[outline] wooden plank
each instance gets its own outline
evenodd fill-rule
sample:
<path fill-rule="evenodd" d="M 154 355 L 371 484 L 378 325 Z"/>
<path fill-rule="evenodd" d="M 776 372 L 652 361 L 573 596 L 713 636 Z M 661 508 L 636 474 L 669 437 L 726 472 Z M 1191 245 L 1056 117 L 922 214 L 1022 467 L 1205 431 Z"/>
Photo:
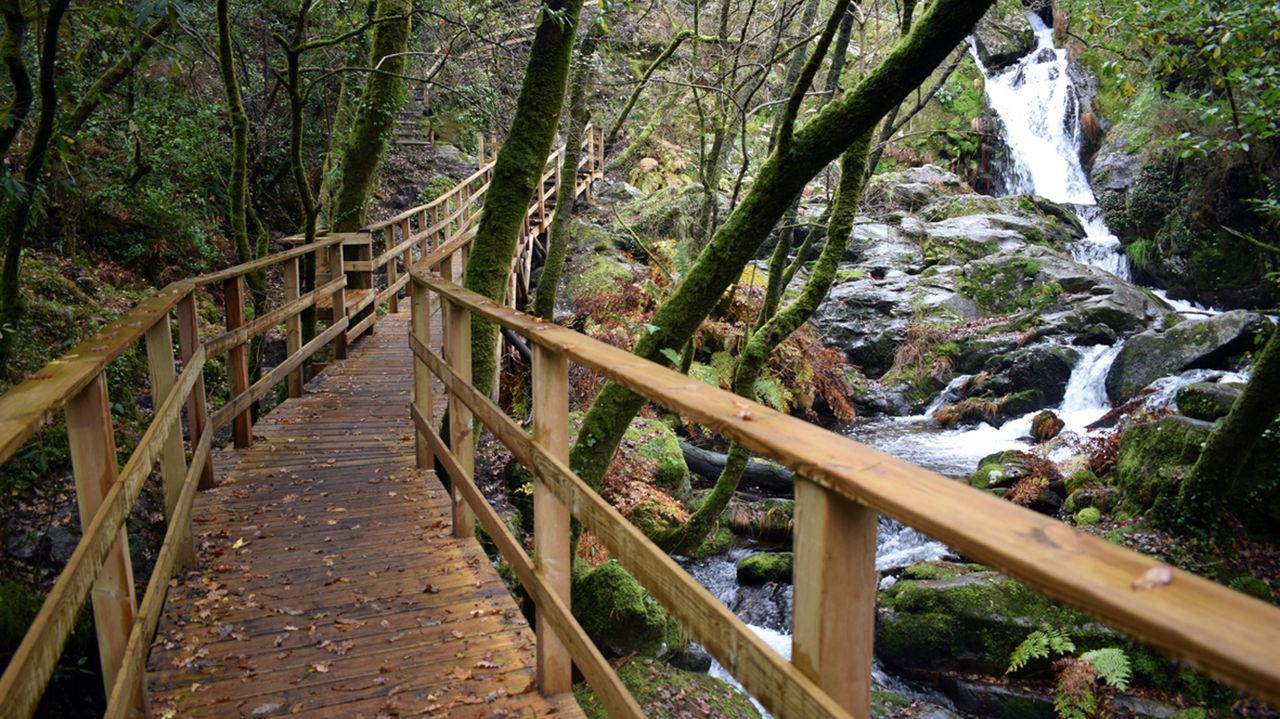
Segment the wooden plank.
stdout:
<path fill-rule="evenodd" d="M 174 357 L 172 331 L 167 316 L 161 321 L 156 323 L 147 333 L 146 342 L 153 407 L 160 407 L 172 391 L 175 383 Z M 174 521 L 176 506 L 182 490 L 182 483 L 186 473 L 186 460 L 179 420 L 175 419 L 169 430 L 161 457 L 161 472 L 167 519 L 171 525 Z M 174 549 L 183 566 L 193 566 L 195 558 L 189 524 L 178 532 L 179 538 Z"/>
<path fill-rule="evenodd" d="M 283 264 L 283 280 L 286 305 L 302 297 L 300 265 L 298 258 L 291 258 Z M 294 314 L 290 313 L 285 319 L 286 331 L 286 358 L 295 355 L 301 350 L 302 325 L 300 313 Z M 289 397 L 296 398 L 302 395 L 304 383 L 303 368 L 298 369 L 290 373 L 287 380 L 287 389 Z M 313 291 L 308 293 L 312 298 L 312 305 L 322 292 Z"/>
<path fill-rule="evenodd" d="M 377 323 L 378 317 L 376 312 L 372 312 L 364 318 L 350 327 L 345 334 L 346 339 L 349 344 L 371 328 Z"/>
<path fill-rule="evenodd" d="M 240 264 L 215 272 L 195 277 L 192 281 L 197 288 L 225 282 L 230 279 L 243 276 L 250 273 L 315 251 L 349 242 L 353 233 L 331 233 L 310 244 L 301 245 L 248 262 Z"/>
<path fill-rule="evenodd" d="M 201 348 L 199 336 L 198 318 L 194 292 L 184 297 L 177 307 L 180 352 L 184 367 L 191 363 L 192 359 Z M 192 391 L 188 397 L 186 406 L 190 437 L 201 437 L 209 422 L 208 417 L 207 400 L 203 376 L 201 373 L 195 378 Z M 201 469 L 199 489 L 211 489 L 214 485 L 213 465 L 211 458 L 206 458 Z"/>
<path fill-rule="evenodd" d="M 191 539 L 191 511 L 200 480 L 200 468 L 208 462 L 212 443 L 212 432 L 206 431 L 199 438 L 193 451 L 191 466 L 186 472 L 181 485 L 181 492 L 175 503 L 166 534 L 156 559 L 156 563 L 127 642 L 124 661 L 114 683 L 108 689 L 108 706 L 104 716 L 110 719 L 123 719 L 133 714 L 134 704 L 129 700 L 135 688 L 141 686 L 148 650 L 164 607 L 169 581 L 176 567 L 188 565 L 184 557 L 183 544 L 187 545 L 189 551 Z"/>
<path fill-rule="evenodd" d="M 575 661 L 611 717 L 645 717 L 644 713 L 596 646 L 589 639 L 558 591 L 552 591 L 536 570 L 521 546 L 469 477 L 460 487 L 487 533 L 512 568 L 522 585 L 534 599 L 540 615 L 563 640 Z M 414 406 L 410 407 L 415 424 L 432 445 L 432 452 L 452 476 L 467 476 L 458 459 Z"/>
<path fill-rule="evenodd" d="M 105 499 L 119 480 L 114 433 L 105 374 L 100 374 L 66 404 L 67 433 L 76 486 L 76 495 L 82 527 L 90 526 L 96 515 L 102 510 Z M 115 540 L 94 580 L 91 594 L 99 654 L 105 688 L 109 693 L 124 659 L 128 636 L 134 623 L 137 609 L 127 533 L 123 525 L 115 533 Z M 130 703 L 141 709 L 142 696 L 137 685 L 129 688 Z"/>
<path fill-rule="evenodd" d="M 411 337 L 425 346 L 430 342 L 431 322 L 430 293 L 425 286 L 415 282 L 410 284 L 411 316 Z M 415 358 L 414 364 L 413 403 L 410 407 L 418 410 L 423 417 L 434 418 L 434 409 L 433 390 L 429 368 L 420 360 Z M 415 437 L 416 457 L 417 467 L 421 469 L 433 469 L 434 460 L 427 437 L 420 430 Z"/>
<path fill-rule="evenodd" d="M 242 275 L 236 275 L 224 280 L 224 310 L 226 327 L 229 334 L 245 325 L 245 312 L 244 281 Z M 244 343 L 232 345 L 228 351 L 228 371 L 233 398 L 246 396 L 250 388 L 248 352 Z M 236 448 L 247 448 L 252 442 L 252 415 L 251 402 L 241 406 L 234 416 L 233 439 Z M 215 419 L 215 427 L 219 425 Z"/>
<path fill-rule="evenodd" d="M 346 278 L 342 245 L 328 248 L 325 254 L 325 265 L 332 278 Z M 346 304 L 346 289 L 338 288 L 331 296 L 330 305 L 332 309 L 331 327 L 335 325 L 341 320 L 349 316 Z M 348 341 L 345 334 L 339 334 L 334 339 L 334 357 L 339 360 L 346 358 Z"/>
<path fill-rule="evenodd" d="M 814 482 L 940 540 L 970 559 L 991 565 L 1053 598 L 1065 602 L 1229 684 L 1271 702 L 1280 702 L 1280 609 L 1181 570 L 1171 568 L 1173 581 L 1155 591 L 1134 590 L 1134 582 L 1151 570 L 1168 565 L 1084 533 L 1069 526 L 776 411 L 698 381 L 562 327 L 520 314 L 434 276 L 422 274 L 418 279 L 443 296 L 542 345 L 560 348 L 571 360 L 588 367 L 642 395 L 757 452 L 773 458 Z"/>
<path fill-rule="evenodd" d="M 397 299 L 398 293 L 410 282 L 410 276 L 406 273 L 394 281 L 390 282 L 387 287 L 378 292 L 375 302 L 376 305 L 388 300 L 392 300 L 392 307 L 388 310 L 393 313 L 399 312 Z"/>
<path fill-rule="evenodd" d="M 140 439 L 133 455 L 107 491 L 91 520 L 84 524 L 82 537 L 54 584 L 20 644 L 0 677 L 0 703 L 11 716 L 28 717 L 33 714 L 96 578 L 102 575 L 124 528 L 124 523 L 162 447 L 162 443 L 202 370 L 204 362 L 204 350 L 199 348 L 178 378 L 176 388 L 156 411 L 151 424 Z M 90 405 L 99 402 L 86 397 L 87 403 L 82 407 L 87 428 L 97 423 L 89 417 Z M 110 440 L 99 437 L 96 441 L 104 443 Z M 109 464 L 114 467 L 114 454 Z"/>
<path fill-rule="evenodd" d="M 773 714 L 791 717 L 843 717 L 850 716 L 811 680 L 777 654 L 739 618 L 566 467 L 563 462 L 549 455 L 489 399 L 480 394 L 441 358 L 411 339 L 411 346 L 441 380 L 452 397 L 467 405 L 484 426 L 507 447 L 515 458 L 535 473 L 580 522 L 608 547 L 609 551 L 676 617 L 693 638 L 698 641 Z"/>
<path fill-rule="evenodd" d="M 215 432 L 246 413 L 249 407 L 300 366 L 307 359 L 328 343 L 341 335 L 347 327 L 348 321 L 345 317 L 331 325 L 305 345 L 298 353 L 288 358 L 266 373 L 254 384 L 235 396 L 211 416 L 211 423 Z"/>
<path fill-rule="evenodd" d="M 874 626 L 878 578 L 875 568 L 877 513 L 808 481 L 796 482 L 793 590 L 793 618 L 792 663 L 853 716 L 869 716 L 872 685 Z"/>
<path fill-rule="evenodd" d="M 285 322 L 295 321 L 299 323 L 299 341 L 300 339 L 300 313 L 309 306 L 316 304 L 319 298 L 332 294 L 344 285 L 345 279 L 340 277 L 330 281 L 320 287 L 305 294 L 288 300 L 285 304 L 254 319 L 205 342 L 207 356 L 216 356 L 229 351 L 248 342 L 253 337 L 259 335 Z M 287 281 L 288 273 L 286 270 L 286 295 L 288 286 Z"/>
<path fill-rule="evenodd" d="M 442 302 L 443 320 L 447 327 L 445 351 L 449 362 L 463 382 L 469 384 L 471 380 L 471 315 L 465 308 L 449 302 Z M 474 458 L 475 440 L 472 413 L 456 393 L 450 393 L 448 399 L 450 444 L 464 474 L 470 477 L 474 470 Z M 473 537 L 475 518 L 460 490 L 455 487 L 453 491 L 453 530 L 456 537 Z"/>
<path fill-rule="evenodd" d="M 542 346 L 536 346 L 533 353 L 533 440 L 550 454 L 567 462 L 569 449 L 568 362 L 564 356 Z M 570 606 L 571 559 L 569 511 L 542 482 L 534 482 L 534 541 L 537 569 L 548 591 L 560 597 L 566 606 Z M 548 622 L 544 611 L 539 611 L 537 619 L 537 672 L 540 691 L 546 696 L 569 691 L 572 687 L 572 664 L 564 641 Z"/>

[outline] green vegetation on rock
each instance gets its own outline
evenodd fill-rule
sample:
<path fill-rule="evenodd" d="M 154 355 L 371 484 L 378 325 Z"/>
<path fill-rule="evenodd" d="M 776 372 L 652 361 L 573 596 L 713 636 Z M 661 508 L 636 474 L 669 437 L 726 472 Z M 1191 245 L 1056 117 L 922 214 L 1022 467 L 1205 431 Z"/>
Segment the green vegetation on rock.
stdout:
<path fill-rule="evenodd" d="M 756 585 L 774 582 L 790 582 L 792 575 L 793 556 L 791 552 L 771 552 L 750 555 L 740 560 L 737 565 L 737 576 L 739 583 L 747 585 Z"/>
<path fill-rule="evenodd" d="M 684 646 L 679 627 L 674 618 L 616 561 L 609 560 L 593 568 L 581 570 L 576 566 L 572 589 L 574 615 L 593 642 L 608 656 L 625 656 L 631 654 L 655 657 Z"/>

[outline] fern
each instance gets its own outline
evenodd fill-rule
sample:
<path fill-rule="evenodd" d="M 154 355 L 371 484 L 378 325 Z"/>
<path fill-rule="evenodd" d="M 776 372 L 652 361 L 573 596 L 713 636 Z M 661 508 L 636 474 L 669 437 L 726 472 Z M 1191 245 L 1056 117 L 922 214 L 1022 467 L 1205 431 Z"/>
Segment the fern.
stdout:
<path fill-rule="evenodd" d="M 1111 687 L 1122 690 L 1128 687 L 1131 676 L 1131 668 L 1128 657 L 1122 649 L 1115 647 L 1109 647 L 1089 651 L 1080 655 L 1080 659 L 1090 663 L 1099 677 Z"/>
<path fill-rule="evenodd" d="M 1048 658 L 1051 654 L 1058 655 L 1065 655 L 1075 652 L 1075 646 L 1066 632 L 1056 628 L 1046 627 L 1039 630 L 1032 631 L 1013 652 L 1010 658 L 1010 663 L 1006 673 L 1012 673 L 1022 669 L 1030 660 Z"/>

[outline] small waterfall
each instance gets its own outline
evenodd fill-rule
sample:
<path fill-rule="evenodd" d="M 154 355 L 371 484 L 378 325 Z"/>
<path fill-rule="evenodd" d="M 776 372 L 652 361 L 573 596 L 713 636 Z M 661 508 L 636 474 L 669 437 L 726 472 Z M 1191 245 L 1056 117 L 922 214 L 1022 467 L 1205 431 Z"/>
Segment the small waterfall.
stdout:
<path fill-rule="evenodd" d="M 1107 373 L 1124 343 L 1120 341 L 1111 346 L 1097 345 L 1083 349 L 1083 354 L 1074 369 L 1069 379 L 1060 411 L 1066 413 L 1099 410 L 1105 410 L 1109 405 L 1104 384 Z"/>
<path fill-rule="evenodd" d="M 1122 253 L 1119 241 L 1106 226 L 1078 156 L 1082 136 L 1079 98 L 1069 75 L 1066 51 L 1053 46 L 1053 30 L 1032 12 L 1027 15 L 1035 32 L 1036 47 L 1014 66 L 995 74 L 978 63 L 986 81 L 988 102 L 1001 118 L 1012 161 L 1006 168 L 1002 183 L 1010 194 L 1035 194 L 1073 207 L 1086 231 L 1086 237 L 1072 245 L 1071 251 L 1076 261 L 1094 266 L 1128 280 L 1131 275 L 1128 257 Z"/>

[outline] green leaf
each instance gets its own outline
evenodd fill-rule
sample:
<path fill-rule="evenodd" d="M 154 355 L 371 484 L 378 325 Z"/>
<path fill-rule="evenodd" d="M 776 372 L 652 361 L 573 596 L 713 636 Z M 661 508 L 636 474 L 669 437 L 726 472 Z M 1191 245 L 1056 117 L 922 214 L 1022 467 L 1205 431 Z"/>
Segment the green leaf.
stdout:
<path fill-rule="evenodd" d="M 681 355 L 675 350 L 669 347 L 660 349 L 660 354 L 674 365 L 679 365 L 681 361 Z"/>

